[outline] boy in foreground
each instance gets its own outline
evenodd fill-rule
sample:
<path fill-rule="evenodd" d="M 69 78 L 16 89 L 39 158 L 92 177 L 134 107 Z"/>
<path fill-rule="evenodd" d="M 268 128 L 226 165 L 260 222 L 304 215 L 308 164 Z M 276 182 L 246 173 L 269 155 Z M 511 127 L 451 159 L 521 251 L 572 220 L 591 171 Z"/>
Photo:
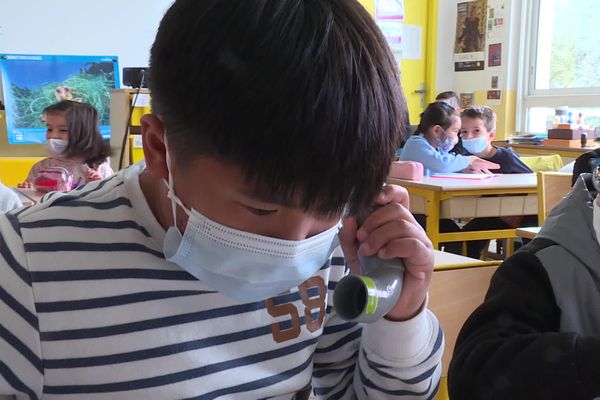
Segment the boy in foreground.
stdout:
<path fill-rule="evenodd" d="M 426 309 L 426 296 L 434 265 L 431 243 L 409 212 L 407 192 L 398 187 L 383 185 L 404 125 L 405 104 L 394 59 L 372 19 L 356 1 L 228 0 L 177 0 L 164 17 L 150 54 L 153 113 L 142 118 L 145 163 L 121 171 L 115 176 L 70 193 L 49 195 L 41 204 L 0 218 L 0 393 L 32 398 L 142 399 L 291 398 L 312 385 L 318 398 L 369 399 L 432 398 L 439 382 L 443 337 L 436 318 Z M 407 267 L 401 297 L 386 318 L 365 327 L 338 319 L 331 307 L 333 288 L 349 270 L 359 272 L 357 252 L 387 258 L 402 257 Z M 382 205 L 359 227 L 352 216 L 375 204 Z"/>

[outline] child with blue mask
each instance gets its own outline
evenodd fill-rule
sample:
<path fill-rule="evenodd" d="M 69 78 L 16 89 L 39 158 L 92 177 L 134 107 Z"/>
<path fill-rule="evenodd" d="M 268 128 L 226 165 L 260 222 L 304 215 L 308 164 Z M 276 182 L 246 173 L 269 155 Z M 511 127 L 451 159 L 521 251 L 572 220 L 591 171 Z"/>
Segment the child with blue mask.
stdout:
<path fill-rule="evenodd" d="M 465 109 L 461 112 L 461 125 L 460 134 L 463 143 L 463 147 L 471 154 L 491 162 L 498 164 L 498 168 L 489 170 L 494 173 L 528 173 L 533 172 L 519 158 L 517 154 L 510 148 L 502 148 L 491 145 L 496 136 L 496 116 L 494 111 L 490 107 L 484 106 L 472 106 Z"/>
<path fill-rule="evenodd" d="M 488 173 L 491 168 L 497 168 L 496 164 L 481 159 L 475 156 L 466 156 L 449 152 L 458 141 L 458 134 L 461 128 L 461 119 L 455 108 L 444 102 L 435 102 L 428 105 L 422 114 L 420 122 L 414 134 L 407 141 L 400 156 L 400 160 L 422 162 L 425 170 L 432 174 L 437 173 L 460 172 L 479 172 Z"/>
<path fill-rule="evenodd" d="M 408 194 L 402 187 L 384 184 L 405 124 L 406 107 L 396 62 L 375 22 L 356 0 L 303 1 L 287 0 L 176 0 L 161 21 L 150 56 L 152 112 L 141 119 L 145 161 L 73 192 L 52 194 L 35 206 L 0 216 L 0 283 L 0 393 L 30 398 L 259 399 L 306 399 L 312 386 L 316 398 L 373 399 L 432 399 L 439 384 L 444 338 L 436 318 L 427 308 L 427 293 L 433 272 L 433 248 L 425 233 L 408 211 Z M 401 296 L 385 317 L 367 326 L 342 320 L 333 309 L 333 290 L 343 277 L 360 271 L 359 255 L 403 259 L 406 268 Z M 373 209 L 360 226 L 353 217 Z"/>
<path fill-rule="evenodd" d="M 498 164 L 497 168 L 490 172 L 507 174 L 518 173 L 532 173 L 531 169 L 521 161 L 517 154 L 510 148 L 497 147 L 491 144 L 496 135 L 496 114 L 489 106 L 471 106 L 461 111 L 461 134 L 463 147 L 470 153 L 483 159 Z M 536 226 L 538 225 L 537 215 L 523 216 L 483 217 L 471 219 L 462 229 L 468 231 L 474 231 Z M 485 240 L 467 241 L 467 256 L 480 259 L 483 250 L 488 242 Z"/>

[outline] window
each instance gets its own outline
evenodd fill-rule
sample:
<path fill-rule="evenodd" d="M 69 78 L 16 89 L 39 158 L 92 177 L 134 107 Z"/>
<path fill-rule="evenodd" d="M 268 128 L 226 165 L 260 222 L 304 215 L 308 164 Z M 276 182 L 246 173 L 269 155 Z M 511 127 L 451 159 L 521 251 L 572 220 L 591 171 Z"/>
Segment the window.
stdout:
<path fill-rule="evenodd" d="M 523 0 L 523 21 L 524 45 L 521 52 L 521 63 L 519 92 L 520 106 L 518 112 L 518 131 L 539 133 L 544 132 L 552 121 L 555 107 L 568 106 L 574 118 L 580 113 L 584 116 L 584 123 L 593 127 L 600 126 L 600 47 L 597 42 L 600 37 L 600 10 L 597 0 Z"/>

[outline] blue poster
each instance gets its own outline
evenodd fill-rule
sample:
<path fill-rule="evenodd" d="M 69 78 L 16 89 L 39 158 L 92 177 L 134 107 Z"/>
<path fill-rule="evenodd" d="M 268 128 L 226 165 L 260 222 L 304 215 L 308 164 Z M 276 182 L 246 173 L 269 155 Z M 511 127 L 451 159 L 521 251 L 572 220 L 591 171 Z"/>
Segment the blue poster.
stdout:
<path fill-rule="evenodd" d="M 114 56 L 17 55 L 11 54 L 0 54 L 0 69 L 6 113 L 8 140 L 9 144 L 23 144 L 44 143 L 46 128 L 41 116 L 44 108 L 61 100 L 70 100 L 91 103 L 99 112 L 100 131 L 104 138 L 110 138 L 110 90 L 119 87 L 119 77 L 118 58 Z"/>

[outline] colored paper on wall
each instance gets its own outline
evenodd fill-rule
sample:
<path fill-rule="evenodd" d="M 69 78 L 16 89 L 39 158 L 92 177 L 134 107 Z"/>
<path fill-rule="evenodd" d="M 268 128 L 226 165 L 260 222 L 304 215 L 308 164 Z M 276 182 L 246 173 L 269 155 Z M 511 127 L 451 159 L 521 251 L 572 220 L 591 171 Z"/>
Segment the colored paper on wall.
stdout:
<path fill-rule="evenodd" d="M 459 94 L 460 104 L 461 108 L 464 109 L 473 105 L 474 103 L 474 94 L 472 93 L 461 93 Z"/>
<path fill-rule="evenodd" d="M 501 100 L 501 91 L 499 90 L 490 90 L 488 91 L 487 92 L 487 99 L 490 100 Z"/>
<path fill-rule="evenodd" d="M 498 89 L 499 81 L 499 77 L 495 75 L 491 77 L 491 88 L 494 89 Z"/>
<path fill-rule="evenodd" d="M 387 41 L 389 46 L 392 51 L 399 66 L 401 62 L 402 58 L 402 46 L 403 26 L 402 21 L 398 20 L 376 20 L 379 27 Z"/>
<path fill-rule="evenodd" d="M 377 20 L 404 20 L 404 0 L 375 0 L 375 16 Z"/>
<path fill-rule="evenodd" d="M 494 43 L 496 44 L 491 44 L 489 45 L 488 56 L 488 66 L 490 67 L 494 67 L 501 66 L 502 62 L 502 44 L 500 43 Z"/>
<path fill-rule="evenodd" d="M 487 0 L 472 0 L 463 2 L 457 4 L 457 16 L 456 31 L 454 51 L 455 71 L 462 71 L 483 70 L 485 62 L 485 42 L 487 23 L 486 25 L 488 12 L 487 5 Z"/>

